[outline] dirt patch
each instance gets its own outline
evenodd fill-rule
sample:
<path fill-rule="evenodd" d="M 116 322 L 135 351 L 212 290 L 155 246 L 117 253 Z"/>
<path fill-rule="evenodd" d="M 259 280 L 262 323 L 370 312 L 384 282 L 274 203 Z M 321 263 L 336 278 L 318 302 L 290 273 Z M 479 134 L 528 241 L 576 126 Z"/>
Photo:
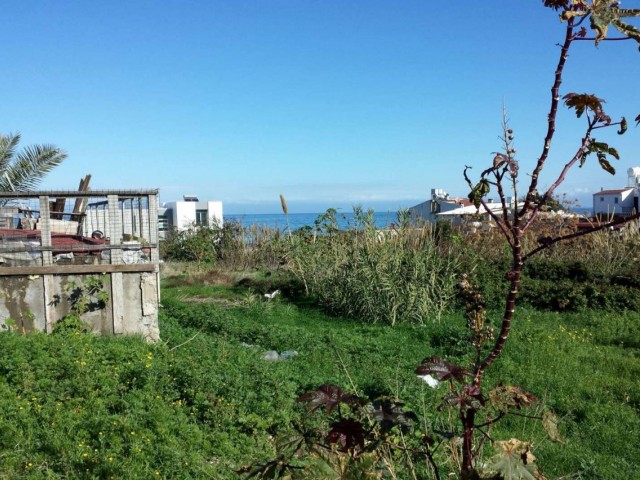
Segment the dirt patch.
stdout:
<path fill-rule="evenodd" d="M 247 303 L 247 301 L 242 299 L 233 299 L 217 297 L 186 296 L 178 298 L 179 301 L 186 304 L 212 304 L 218 306 L 222 308 L 233 308 L 241 306 Z"/>
<path fill-rule="evenodd" d="M 235 285 L 236 281 L 235 275 L 231 273 L 227 273 L 215 270 L 205 271 L 197 271 L 188 268 L 181 270 L 173 267 L 162 271 L 162 275 L 166 286 L 170 287 L 179 286 L 226 286 L 230 287 Z"/>

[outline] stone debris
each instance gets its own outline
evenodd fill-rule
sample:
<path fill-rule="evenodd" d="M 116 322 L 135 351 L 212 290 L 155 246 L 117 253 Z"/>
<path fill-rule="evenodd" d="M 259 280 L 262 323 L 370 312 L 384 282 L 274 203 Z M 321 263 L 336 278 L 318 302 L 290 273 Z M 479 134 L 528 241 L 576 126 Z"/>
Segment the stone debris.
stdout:
<path fill-rule="evenodd" d="M 263 359 L 269 361 L 281 361 L 290 359 L 293 357 L 298 355 L 298 352 L 294 350 L 290 350 L 284 351 L 280 354 L 274 350 L 269 350 L 263 355 Z"/>

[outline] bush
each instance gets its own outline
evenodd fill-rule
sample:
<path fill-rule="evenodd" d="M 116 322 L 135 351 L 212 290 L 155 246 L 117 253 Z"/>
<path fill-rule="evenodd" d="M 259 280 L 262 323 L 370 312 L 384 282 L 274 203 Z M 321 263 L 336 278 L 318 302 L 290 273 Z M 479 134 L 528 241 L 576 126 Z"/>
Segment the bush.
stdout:
<path fill-rule="evenodd" d="M 160 245 L 160 250 L 161 256 L 164 260 L 183 261 L 189 261 L 201 263 L 215 263 L 218 256 L 218 249 L 217 244 L 220 243 L 222 235 L 222 228 L 216 224 L 212 225 L 197 225 L 193 224 L 186 230 L 181 230 L 173 229 L 168 232 L 165 238 Z"/>
<path fill-rule="evenodd" d="M 600 267 L 589 262 L 573 260 L 564 261 L 555 258 L 538 258 L 530 262 L 525 266 L 522 279 L 522 289 L 519 295 L 519 302 L 541 310 L 578 312 L 590 309 L 600 309 L 614 311 L 628 310 L 640 311 L 640 282 L 633 273 L 633 265 L 623 269 L 619 268 L 609 273 L 603 273 Z M 503 295 L 508 283 L 504 278 L 503 272 L 507 269 L 508 261 L 505 259 L 492 262 L 478 262 L 474 270 L 474 279 L 480 286 L 487 305 L 493 308 L 503 308 Z"/>
<path fill-rule="evenodd" d="M 210 265 L 219 265 L 229 269 L 242 270 L 250 268 L 278 268 L 285 264 L 286 248 L 284 239 L 279 230 L 255 225 L 245 228 L 239 221 L 228 221 L 221 227 L 216 224 L 203 226 L 193 225 L 185 231 L 171 230 L 160 244 L 160 255 L 165 261 L 186 262 L 192 262 Z"/>

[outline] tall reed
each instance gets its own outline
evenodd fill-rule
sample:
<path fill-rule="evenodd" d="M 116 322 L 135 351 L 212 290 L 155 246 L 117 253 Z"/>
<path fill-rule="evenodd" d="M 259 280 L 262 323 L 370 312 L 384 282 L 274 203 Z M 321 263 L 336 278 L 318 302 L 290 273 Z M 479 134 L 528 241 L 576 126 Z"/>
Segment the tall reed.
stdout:
<path fill-rule="evenodd" d="M 299 246 L 294 252 L 299 267 L 308 282 L 310 291 L 325 308 L 340 314 L 361 318 L 368 321 L 394 325 L 398 323 L 413 323 L 422 324 L 430 320 L 436 320 L 451 306 L 454 297 L 459 250 L 437 241 L 435 228 L 430 225 L 415 227 L 407 225 L 381 230 L 374 225 L 373 212 L 355 208 L 354 226 L 345 232 L 321 232 L 314 242 L 297 241 Z M 331 219 L 326 219 L 326 224 L 331 225 Z"/>
<path fill-rule="evenodd" d="M 279 196 L 283 213 L 285 216 L 287 224 L 287 229 L 289 237 L 290 239 L 291 237 L 291 230 L 289 220 L 288 212 L 288 208 L 286 200 L 282 193 Z"/>

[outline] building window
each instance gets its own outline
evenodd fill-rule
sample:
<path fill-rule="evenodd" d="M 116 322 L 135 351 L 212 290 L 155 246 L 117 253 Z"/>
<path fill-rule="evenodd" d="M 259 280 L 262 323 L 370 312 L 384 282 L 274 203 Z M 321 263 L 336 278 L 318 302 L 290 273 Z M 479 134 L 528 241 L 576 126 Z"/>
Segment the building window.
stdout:
<path fill-rule="evenodd" d="M 618 204 L 619 200 L 618 197 L 615 197 L 614 202 L 616 204 Z"/>
<path fill-rule="evenodd" d="M 603 202 L 604 201 L 604 197 L 600 197 L 600 201 Z"/>
<path fill-rule="evenodd" d="M 208 212 L 205 208 L 205 210 L 196 210 L 196 225 L 207 225 L 208 223 Z"/>
<path fill-rule="evenodd" d="M 159 216 L 158 219 L 158 230 L 161 232 L 168 231 L 169 223 L 167 217 L 163 216 Z"/>

